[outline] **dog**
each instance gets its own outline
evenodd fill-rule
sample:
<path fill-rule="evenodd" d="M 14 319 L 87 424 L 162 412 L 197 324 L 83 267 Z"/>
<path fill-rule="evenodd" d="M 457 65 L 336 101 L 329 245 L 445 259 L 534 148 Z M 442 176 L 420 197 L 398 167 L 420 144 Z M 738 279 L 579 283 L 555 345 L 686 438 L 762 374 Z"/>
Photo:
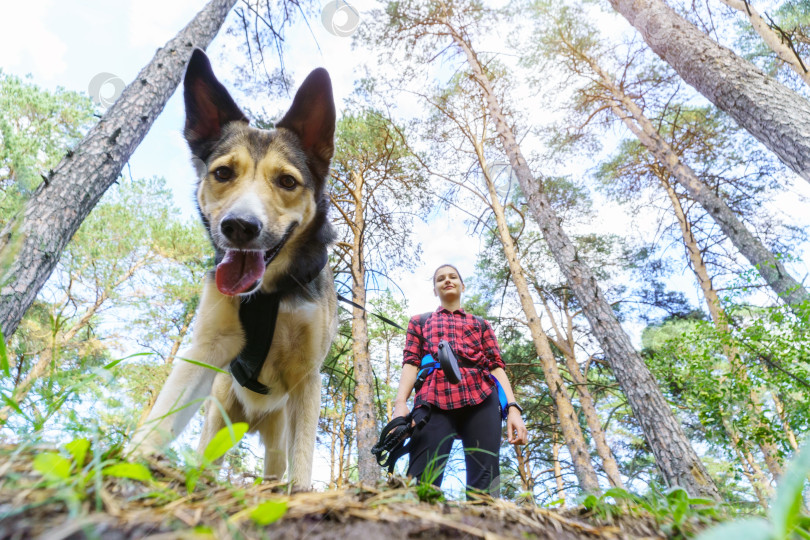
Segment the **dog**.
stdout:
<path fill-rule="evenodd" d="M 145 423 L 136 431 L 132 444 L 137 455 L 157 454 L 187 426 L 201 399 L 210 394 L 223 408 L 231 422 L 248 422 L 250 431 L 259 433 L 265 447 L 264 475 L 284 478 L 304 490 L 310 487 L 317 424 L 320 412 L 320 370 L 337 329 L 337 301 L 326 252 L 335 235 L 327 216 L 329 198 L 325 184 L 334 149 L 335 109 L 330 79 L 324 68 L 315 69 L 302 83 L 289 110 L 271 131 L 253 128 L 223 85 L 218 81 L 203 50 L 193 51 L 184 79 L 185 135 L 199 176 L 196 195 L 200 215 L 215 249 L 217 267 L 205 277 L 190 348 L 178 357 Z M 209 402 L 199 447 L 200 452 L 226 423 L 217 405 Z M 187 362 L 183 358 L 228 370 L 227 374 Z"/>

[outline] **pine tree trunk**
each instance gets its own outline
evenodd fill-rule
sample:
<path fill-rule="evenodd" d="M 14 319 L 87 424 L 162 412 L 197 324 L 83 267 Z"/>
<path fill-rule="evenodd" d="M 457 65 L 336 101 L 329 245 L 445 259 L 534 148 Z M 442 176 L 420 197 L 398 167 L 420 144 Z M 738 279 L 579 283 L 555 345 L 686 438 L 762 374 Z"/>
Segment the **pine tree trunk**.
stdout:
<path fill-rule="evenodd" d="M 599 341 L 616 378 L 644 432 L 647 441 L 656 459 L 656 463 L 669 485 L 682 487 L 692 494 L 718 499 L 719 495 L 712 480 L 675 417 L 653 377 L 621 327 L 590 269 L 579 257 L 572 243 L 560 225 L 560 220 L 551 206 L 544 192 L 542 182 L 536 179 L 529 168 L 506 119 L 491 85 L 470 45 L 448 24 L 448 29 L 455 42 L 465 53 L 476 80 L 481 87 L 487 100 L 490 115 L 495 122 L 501 141 L 532 212 L 554 257 L 579 301 L 596 337 Z"/>
<path fill-rule="evenodd" d="M 387 340 L 386 342 L 385 359 L 386 370 L 385 383 L 385 388 L 390 388 L 392 383 L 391 378 L 392 367 L 390 351 L 391 342 Z M 393 405 L 391 394 L 388 393 L 385 401 L 386 413 L 385 423 L 392 421 Z"/>
<path fill-rule="evenodd" d="M 337 460 L 336 456 L 337 442 L 337 436 L 335 426 L 332 415 L 327 415 L 321 414 L 321 421 L 324 426 L 324 431 L 330 436 L 330 480 L 328 486 L 330 488 L 337 488 L 336 476 L 335 475 Z"/>
<path fill-rule="evenodd" d="M 555 430 L 552 436 L 552 462 L 553 470 L 557 492 L 561 500 L 565 501 L 565 495 L 564 484 L 562 476 L 561 464 L 559 460 L 559 455 L 560 445 L 557 431 Z"/>
<path fill-rule="evenodd" d="M 353 306 L 351 327 L 355 377 L 356 383 L 355 396 L 356 437 L 358 452 L 358 469 L 360 482 L 371 486 L 375 485 L 380 475 L 380 469 L 371 451 L 377 439 L 377 423 L 375 403 L 374 380 L 369 351 L 369 342 L 366 312 Z M 351 227 L 353 234 L 351 269 L 352 281 L 352 301 L 361 306 L 365 306 L 366 302 L 363 238 L 365 230 L 363 191 L 363 177 L 358 173 L 354 173 L 354 192 L 355 206 L 354 221 Z"/>
<path fill-rule="evenodd" d="M 773 152 L 789 167 L 810 182 L 810 102 L 767 75 L 732 51 L 720 45 L 674 11 L 662 0 L 610 0 L 611 5 L 636 28 L 653 51 L 673 67 L 683 79 L 736 121 Z"/>
<path fill-rule="evenodd" d="M 785 410 L 783 402 L 776 393 L 772 391 L 771 396 L 774 403 L 774 407 L 782 425 L 785 434 L 790 445 L 794 451 L 798 451 L 799 447 L 796 436 L 789 423 Z"/>
<path fill-rule="evenodd" d="M 768 500 L 772 491 L 768 482 L 763 472 L 754 459 L 748 446 L 746 441 L 742 441 L 736 431 L 730 424 L 724 414 L 722 418 L 724 428 L 731 441 L 739 460 L 743 467 L 743 471 L 751 484 L 760 503 L 764 508 L 768 509 Z"/>
<path fill-rule="evenodd" d="M 702 253 L 692 232 L 691 224 L 675 191 L 660 171 L 657 175 L 669 197 L 682 233 L 682 238 L 694 273 L 699 283 L 709 310 L 714 325 L 718 332 L 730 335 L 727 315 L 723 309 L 704 261 Z M 764 437 L 762 441 L 758 442 L 768 467 L 775 479 L 782 475 L 782 468 L 778 458 L 779 452 L 774 443 L 770 441 L 768 437 Z M 762 435 L 770 433 L 772 428 L 762 421 L 763 413 L 760 399 L 752 387 L 749 392 L 749 400 L 748 405 L 752 412 L 751 416 L 756 431 Z M 746 368 L 740 362 L 740 354 L 738 348 L 732 343 L 723 345 L 724 353 L 728 359 L 735 374 L 745 382 L 751 383 Z"/>
<path fill-rule="evenodd" d="M 633 100 L 629 98 L 597 64 L 588 59 L 592 68 L 598 75 L 601 83 L 613 96 L 617 103 L 610 104 L 612 110 L 636 136 L 639 140 L 689 193 L 712 217 L 724 233 L 745 258 L 755 267 L 762 277 L 780 298 L 789 305 L 797 305 L 810 299 L 807 290 L 789 274 L 782 264 L 744 225 L 722 199 L 700 180 L 695 172 L 681 160 L 677 152 L 662 138 L 653 124 Z"/>
<path fill-rule="evenodd" d="M 572 458 L 573 466 L 582 490 L 588 493 L 598 493 L 600 490 L 596 473 L 591 462 L 588 447 L 581 430 L 577 413 L 574 408 L 564 381 L 560 373 L 546 334 L 542 327 L 531 296 L 527 282 L 505 219 L 504 210 L 499 200 L 493 183 L 486 172 L 487 168 L 482 148 L 477 144 L 476 151 L 483 170 L 490 196 L 490 202 L 496 221 L 504 253 L 508 263 L 513 282 L 518 293 L 523 311 L 526 317 L 536 352 L 540 361 L 548 388 L 553 400 L 563 436 Z"/>
<path fill-rule="evenodd" d="M 563 354 L 570 375 L 575 384 L 575 389 L 580 398 L 581 408 L 606 474 L 611 485 L 615 487 L 624 488 L 617 462 L 609 446 L 595 405 L 595 401 L 588 388 L 587 378 L 583 374 L 575 357 L 574 348 L 573 321 L 569 311 L 567 298 L 565 302 L 565 314 L 567 318 L 567 323 L 565 335 L 551 314 L 548 303 L 537 285 L 536 290 L 541 296 L 546 311 L 549 315 L 557 337 L 553 342 Z"/>
<path fill-rule="evenodd" d="M 528 447 L 524 446 L 514 445 L 517 460 L 518 470 L 521 480 L 522 491 L 529 493 L 533 493 L 535 484 L 532 473 Z"/>
<path fill-rule="evenodd" d="M 105 191 L 118 177 L 123 167 L 145 135 L 179 84 L 192 51 L 195 47 L 206 48 L 217 33 L 236 0 L 211 0 L 182 31 L 161 48 L 76 148 L 65 156 L 46 181 L 39 186 L 20 214 L 8 223 L 0 234 L 0 329 L 7 339 L 14 333 L 22 317 L 54 269 L 64 248 Z"/>
<path fill-rule="evenodd" d="M 346 402 L 346 395 L 341 391 L 341 397 L 340 422 L 338 431 L 340 444 L 339 449 L 339 461 L 337 483 L 337 487 L 340 488 L 344 485 L 344 479 L 348 477 L 346 464 L 347 466 L 346 454 L 349 450 L 351 446 L 350 438 L 345 428 L 347 415 Z"/>

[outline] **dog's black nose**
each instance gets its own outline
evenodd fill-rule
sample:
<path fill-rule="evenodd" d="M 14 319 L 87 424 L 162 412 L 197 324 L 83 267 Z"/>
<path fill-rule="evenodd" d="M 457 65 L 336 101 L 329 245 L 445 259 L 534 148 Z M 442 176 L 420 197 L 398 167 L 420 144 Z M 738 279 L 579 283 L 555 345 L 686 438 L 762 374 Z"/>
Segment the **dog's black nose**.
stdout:
<path fill-rule="evenodd" d="M 232 242 L 237 246 L 241 247 L 258 237 L 262 227 L 261 222 L 257 219 L 253 217 L 243 218 L 228 216 L 220 224 L 221 232 Z"/>

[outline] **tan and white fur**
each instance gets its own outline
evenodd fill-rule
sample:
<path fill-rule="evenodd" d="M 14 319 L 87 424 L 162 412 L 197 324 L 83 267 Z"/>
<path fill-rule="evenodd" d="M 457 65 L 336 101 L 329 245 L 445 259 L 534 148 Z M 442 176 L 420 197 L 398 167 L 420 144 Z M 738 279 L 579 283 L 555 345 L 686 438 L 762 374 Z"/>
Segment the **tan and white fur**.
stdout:
<path fill-rule="evenodd" d="M 227 425 L 213 399 L 221 404 L 231 422 L 248 422 L 250 431 L 258 431 L 265 448 L 265 475 L 289 480 L 301 489 L 310 487 L 321 390 L 320 369 L 336 331 L 336 299 L 329 265 L 318 271 L 318 260 L 334 237 L 326 212 L 328 205 L 325 183 L 333 148 L 335 113 L 329 77 L 323 69 L 314 71 L 301 86 L 289 111 L 273 130 L 253 129 L 223 86 L 217 80 L 203 51 L 194 51 L 184 81 L 186 112 L 185 134 L 200 175 L 197 191 L 198 208 L 217 252 L 218 269 L 205 277 L 190 348 L 180 354 L 146 421 L 136 432 L 132 445 L 137 454 L 156 454 L 183 431 L 205 397 L 210 395 L 199 450 L 203 450 L 218 430 Z M 271 347 L 257 380 L 270 389 L 267 396 L 244 388 L 232 376 L 182 361 L 182 357 L 226 369 L 246 343 L 239 315 L 240 301 L 258 291 L 274 293 L 291 274 L 296 285 L 283 292 Z M 299 276 L 314 268 L 314 278 L 304 283 Z"/>

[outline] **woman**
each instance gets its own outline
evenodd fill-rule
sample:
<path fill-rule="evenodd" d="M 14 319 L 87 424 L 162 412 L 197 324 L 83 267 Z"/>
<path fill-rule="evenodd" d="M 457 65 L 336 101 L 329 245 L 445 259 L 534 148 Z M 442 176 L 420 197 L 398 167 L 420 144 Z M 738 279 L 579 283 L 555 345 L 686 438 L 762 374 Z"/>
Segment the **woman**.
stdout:
<path fill-rule="evenodd" d="M 441 369 L 434 369 L 415 394 L 414 407 L 427 406 L 431 413 L 426 424 L 411 436 L 408 475 L 441 486 L 444 467 L 455 437 L 461 438 L 465 451 L 468 497 L 470 491 L 488 493 L 497 498 L 499 489 L 499 453 L 501 434 L 501 415 L 497 387 L 492 376 L 502 385 L 508 402 L 507 435 L 510 444 L 527 444 L 528 435 L 506 374 L 494 333 L 486 321 L 466 313 L 461 307 L 461 296 L 466 288 L 458 271 L 453 265 L 445 264 L 434 271 L 433 282 L 434 294 L 442 302 L 437 311 L 410 319 L 404 352 L 403 367 L 393 413 L 394 417 L 405 416 L 409 413 L 407 401 L 416 381 L 422 356 L 429 353 L 436 357 L 439 342 L 443 339 L 449 342 L 458 360 L 462 376 L 458 384 L 450 384 Z M 425 337 L 426 344 L 413 334 Z"/>

